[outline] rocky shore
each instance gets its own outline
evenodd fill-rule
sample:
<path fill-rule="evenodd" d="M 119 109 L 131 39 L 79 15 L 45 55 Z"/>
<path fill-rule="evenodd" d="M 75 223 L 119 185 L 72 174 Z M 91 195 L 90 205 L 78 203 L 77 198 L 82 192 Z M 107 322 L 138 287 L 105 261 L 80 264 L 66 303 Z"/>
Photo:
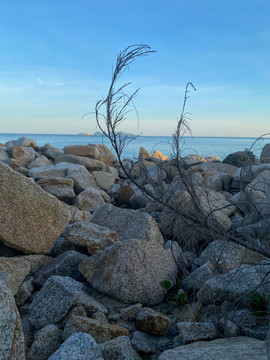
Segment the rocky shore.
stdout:
<path fill-rule="evenodd" d="M 194 203 L 172 161 L 156 150 L 151 156 L 142 147 L 137 160 L 123 159 L 124 171 L 111 151 L 104 145 L 73 145 L 60 150 L 47 144 L 41 147 L 32 139 L 22 138 L 0 145 L 0 360 L 90 360 L 137 360 L 141 359 L 162 360 L 267 359 L 268 334 L 268 299 L 270 295 L 270 144 L 266 144 L 257 160 L 250 151 L 231 154 L 222 162 L 215 156 L 204 158 L 198 155 L 191 155 L 182 159 L 198 204 L 207 221 L 211 220 L 220 231 L 220 235 L 213 238 L 211 234 L 197 230 L 190 217 L 194 212 Z M 152 199 L 159 192 L 166 201 L 167 207 Z M 172 210 L 175 203 L 187 222 L 180 221 L 178 212 Z M 127 177 L 125 171 L 142 187 L 137 187 Z"/>

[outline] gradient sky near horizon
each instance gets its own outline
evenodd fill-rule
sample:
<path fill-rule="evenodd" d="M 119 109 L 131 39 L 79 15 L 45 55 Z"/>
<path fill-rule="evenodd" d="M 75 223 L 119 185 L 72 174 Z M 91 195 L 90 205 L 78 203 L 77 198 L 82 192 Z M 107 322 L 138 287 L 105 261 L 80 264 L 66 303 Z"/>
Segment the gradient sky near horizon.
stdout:
<path fill-rule="evenodd" d="M 97 130 L 93 113 L 81 118 L 86 113 L 94 111 L 96 101 L 106 96 L 117 54 L 131 44 L 148 44 L 155 52 L 148 57 L 138 58 L 120 80 L 119 85 L 127 81 L 132 81 L 128 94 L 140 87 L 135 103 L 140 120 L 138 129 L 135 111 L 131 112 L 120 130 L 145 135 L 170 135 L 174 130 L 181 110 L 185 86 L 191 80 L 198 91 L 191 91 L 186 110 L 192 114 L 191 128 L 194 136 L 244 136 L 256 137 L 270 131 L 270 0 L 228 0 L 224 1 L 210 0 L 60 0 L 2 0 L 0 10 L 0 133 L 45 133 L 74 134 L 82 132 L 93 133 Z"/>

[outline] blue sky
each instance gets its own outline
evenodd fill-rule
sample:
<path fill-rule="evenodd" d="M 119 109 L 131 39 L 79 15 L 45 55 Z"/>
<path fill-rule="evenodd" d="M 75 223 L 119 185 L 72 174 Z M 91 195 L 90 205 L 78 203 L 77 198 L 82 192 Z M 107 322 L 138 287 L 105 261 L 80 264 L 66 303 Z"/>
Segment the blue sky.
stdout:
<path fill-rule="evenodd" d="M 130 93 L 137 88 L 142 88 L 134 101 L 141 121 L 138 129 L 135 112 L 131 112 L 121 130 L 148 135 L 170 135 L 174 130 L 181 109 L 185 84 L 191 80 L 198 90 L 192 93 L 186 108 L 192 115 L 191 128 L 194 136 L 257 136 L 270 131 L 270 0 L 176 0 L 87 0 L 13 0 L 1 1 L 0 9 L 0 114 L 1 132 L 28 133 L 58 133 L 75 134 L 81 132 L 94 133 L 96 129 L 94 116 L 81 117 L 86 113 L 94 111 L 96 101 L 106 95 L 117 53 L 129 45 L 143 43 L 149 45 L 157 53 L 139 59 L 133 64 L 120 82 L 131 81 Z"/>

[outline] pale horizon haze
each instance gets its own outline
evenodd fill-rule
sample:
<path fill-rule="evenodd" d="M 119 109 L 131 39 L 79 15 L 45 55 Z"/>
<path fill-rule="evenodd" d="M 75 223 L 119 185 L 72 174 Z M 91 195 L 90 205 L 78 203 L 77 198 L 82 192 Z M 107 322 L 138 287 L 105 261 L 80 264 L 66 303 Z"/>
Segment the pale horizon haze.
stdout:
<path fill-rule="evenodd" d="M 147 44 L 156 52 L 147 57 L 138 58 L 120 80 L 119 85 L 131 81 L 128 93 L 140 88 L 135 104 L 139 117 L 139 124 L 134 110 L 129 113 L 126 121 L 119 130 L 143 135 L 170 136 L 174 130 L 181 110 L 186 82 L 192 82 L 196 88 L 196 92 L 191 89 L 186 109 L 191 115 L 190 127 L 194 136 L 214 136 L 257 137 L 270 131 L 270 0 L 229 0 L 225 1 L 207 0 L 139 0 L 135 1 L 83 0 L 11 0 L 1 2 L 0 15 L 0 115 L 1 133 L 77 134 L 82 132 L 93 133 L 97 130 L 93 112 L 97 101 L 106 96 L 117 54 L 128 46 L 136 44 Z"/>

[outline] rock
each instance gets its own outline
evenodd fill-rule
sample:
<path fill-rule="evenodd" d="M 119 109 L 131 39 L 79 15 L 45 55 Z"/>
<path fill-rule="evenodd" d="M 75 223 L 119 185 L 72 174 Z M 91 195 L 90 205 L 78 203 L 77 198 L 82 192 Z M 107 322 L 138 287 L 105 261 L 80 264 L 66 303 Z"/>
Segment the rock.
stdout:
<path fill-rule="evenodd" d="M 50 277 L 54 275 L 65 276 L 72 278 L 77 281 L 81 279 L 81 275 L 78 270 L 78 266 L 83 260 L 87 258 L 87 256 L 72 250 L 69 250 L 60 255 L 45 265 L 35 274 L 33 283 L 36 287 L 41 288 Z"/>
<path fill-rule="evenodd" d="M 130 205 L 132 209 L 136 210 L 137 209 L 141 209 L 146 207 L 148 203 L 148 198 L 141 190 L 137 189 L 136 189 L 134 194 L 130 197 L 129 202 Z"/>
<path fill-rule="evenodd" d="M 104 227 L 88 221 L 89 222 L 76 222 L 67 233 L 65 236 L 68 240 L 74 244 L 82 247 L 86 247 L 90 255 L 93 254 L 99 250 L 103 250 L 108 247 L 119 241 L 118 234 L 114 231 Z"/>
<path fill-rule="evenodd" d="M 97 209 L 93 214 L 91 221 L 97 224 L 108 228 L 112 230 L 116 231 L 119 237 L 120 241 L 131 239 L 140 239 L 161 244 L 162 246 L 164 242 L 163 237 L 155 221 L 149 214 L 136 212 L 137 211 L 126 209 L 121 209 L 116 207 L 111 204 L 104 204 Z"/>
<path fill-rule="evenodd" d="M 78 222 L 82 222 L 89 221 L 91 219 L 92 215 L 89 211 L 87 211 L 75 210 L 72 214 L 71 222 L 74 223 Z"/>
<path fill-rule="evenodd" d="M 152 354 L 150 353 L 155 353 L 166 350 L 170 345 L 173 338 L 164 336 L 160 337 L 151 335 L 140 331 L 135 331 L 132 338 L 131 343 L 135 350 L 141 353 Z"/>
<path fill-rule="evenodd" d="M 254 154 L 250 151 L 239 151 L 228 155 L 223 161 L 223 163 L 229 164 L 235 166 L 239 168 L 247 164 L 254 164 L 255 158 Z"/>
<path fill-rule="evenodd" d="M 6 359 L 19 360 L 25 360 L 24 347 L 24 337 L 21 325 L 20 315 L 15 304 L 14 298 L 10 290 L 3 281 L 0 280 L 0 341 L 0 358 L 4 360 Z"/>
<path fill-rule="evenodd" d="M 94 171 L 105 171 L 106 169 L 106 165 L 102 162 L 98 160 L 93 159 L 81 156 L 66 154 L 62 155 L 60 155 L 56 157 L 54 161 L 56 165 L 57 164 L 63 162 L 69 162 L 67 163 L 77 164 L 85 166 L 87 170 L 91 172 Z"/>
<path fill-rule="evenodd" d="M 127 307 L 118 310 L 121 314 L 121 318 L 122 317 L 124 321 L 135 321 L 139 312 L 140 312 L 142 308 L 142 304 L 138 304 L 131 305 Z"/>
<path fill-rule="evenodd" d="M 134 194 L 134 192 L 133 188 L 129 185 L 124 185 L 126 186 L 121 187 L 117 193 L 117 198 L 119 205 L 129 204 L 130 197 Z"/>
<path fill-rule="evenodd" d="M 260 340 L 254 339 L 247 337 L 235 337 L 237 338 L 223 339 L 218 339 L 210 341 L 201 341 L 167 350 L 159 356 L 158 360 L 188 360 L 192 359 L 201 360 L 240 360 L 252 360 L 256 359 L 265 360 L 267 359 L 265 347 L 265 342 Z"/>
<path fill-rule="evenodd" d="M 50 144 L 45 144 L 41 149 L 44 155 L 49 159 L 50 159 L 54 160 L 56 157 L 64 154 L 64 151 L 61 149 L 56 148 L 51 146 Z"/>
<path fill-rule="evenodd" d="M 98 252 L 82 262 L 79 266 L 79 270 L 86 278 L 92 286 L 103 293 L 127 303 L 134 303 L 138 302 L 147 305 L 153 305 L 161 302 L 166 294 L 167 290 L 160 284 L 164 280 L 169 280 L 173 284 L 175 283 L 177 267 L 170 251 L 164 249 L 158 244 L 151 242 L 136 239 L 132 239 L 127 241 L 117 243 L 106 249 L 102 252 Z"/>
<path fill-rule="evenodd" d="M 66 178 L 69 178 L 73 180 L 74 184 L 74 189 L 77 194 L 78 194 L 85 190 L 89 187 L 96 187 L 97 185 L 93 175 L 89 173 L 89 172 L 85 167 L 81 165 L 76 165 L 78 166 L 74 166 L 67 169 L 67 174 Z"/>
<path fill-rule="evenodd" d="M 8 164 L 10 162 L 10 158 L 8 154 L 6 149 L 2 149 L 0 146 L 0 161 L 4 162 Z"/>
<path fill-rule="evenodd" d="M 157 150 L 156 149 L 150 157 L 153 158 L 157 158 L 163 160 L 161 161 L 169 160 L 169 158 L 165 155 L 159 151 Z"/>
<path fill-rule="evenodd" d="M 180 322 L 178 323 L 177 324 L 177 328 L 179 332 L 181 338 L 184 345 L 194 342 L 202 340 L 210 340 L 215 339 L 218 335 L 218 334 L 215 327 L 213 323 L 201 322 Z"/>
<path fill-rule="evenodd" d="M 59 163 L 61 164 L 54 165 L 50 165 L 38 167 L 33 168 L 29 170 L 29 176 L 34 178 L 36 180 L 42 179 L 59 178 L 64 178 L 66 175 L 69 167 L 75 167 L 75 165 L 67 163 Z"/>
<path fill-rule="evenodd" d="M 202 305 L 200 302 L 192 302 L 194 303 L 186 304 L 185 304 L 179 313 L 177 317 L 176 323 L 177 322 L 195 322 L 198 318 L 199 317 Z"/>
<path fill-rule="evenodd" d="M 75 333 L 82 332 L 89 334 L 94 338 L 97 343 L 102 343 L 118 337 L 120 336 L 129 335 L 128 331 L 120 326 L 114 325 L 107 323 L 101 322 L 97 320 L 86 317 L 78 316 L 72 316 L 68 321 L 64 329 L 63 338 L 65 340 L 70 336 Z"/>
<path fill-rule="evenodd" d="M 104 190 L 107 191 L 112 187 L 115 181 L 115 177 L 113 174 L 103 171 L 93 171 L 92 173 L 98 186 Z"/>
<path fill-rule="evenodd" d="M 66 316 L 68 312 L 71 307 L 75 302 L 82 285 L 74 280 L 68 277 L 58 276 L 55 275 L 50 277 L 36 296 L 31 304 L 29 309 L 31 321 L 35 328 L 39 329 L 44 326 L 50 324 L 57 324 Z"/>
<path fill-rule="evenodd" d="M 27 355 L 27 360 L 46 360 L 61 346 L 61 341 L 62 331 L 54 325 L 47 325 L 37 332 L 33 343 Z"/>
<path fill-rule="evenodd" d="M 104 360 L 99 351 L 96 343 L 92 336 L 82 332 L 80 332 L 71 336 L 60 346 L 58 350 L 51 355 L 48 359 L 49 360 Z"/>
<path fill-rule="evenodd" d="M 36 141 L 27 137 L 20 137 L 19 139 L 11 141 L 9 141 L 4 145 L 8 148 L 16 146 L 20 146 L 27 147 L 37 148 L 37 144 Z"/>
<path fill-rule="evenodd" d="M 91 144 L 87 145 L 75 145 L 67 146 L 62 150 L 64 150 L 64 154 L 69 154 L 73 155 L 82 156 L 98 160 L 100 156 L 100 153 L 98 149 L 95 145 L 89 145 Z"/>
<path fill-rule="evenodd" d="M 141 360 L 141 357 L 137 354 L 133 348 L 129 339 L 127 336 L 121 336 L 116 338 L 98 345 L 98 348 L 100 352 L 104 359 L 105 360 Z"/>
<path fill-rule="evenodd" d="M 199 155 L 194 154 L 186 156 L 181 159 L 181 163 L 183 162 L 184 165 L 188 167 L 193 166 L 200 163 L 205 162 L 205 159 L 201 156 Z"/>
<path fill-rule="evenodd" d="M 30 263 L 26 260 L 23 258 L 14 257 L 16 258 L 10 258 L 0 257 L 0 279 L 5 282 L 14 295 L 30 271 Z"/>
<path fill-rule="evenodd" d="M 79 194 L 76 199 L 75 204 L 80 210 L 83 210 L 93 212 L 101 206 L 105 202 L 98 189 L 94 187 L 88 187 L 88 188 Z"/>
<path fill-rule="evenodd" d="M 21 163 L 25 165 L 29 164 L 31 162 L 35 159 L 35 152 L 33 148 L 32 147 L 14 146 L 15 147 L 10 147 L 8 150 L 10 157 L 15 159 Z"/>
<path fill-rule="evenodd" d="M 150 157 L 150 155 L 147 150 L 143 147 L 140 147 L 139 154 L 139 161 L 146 159 Z"/>
<path fill-rule="evenodd" d="M 216 266 L 224 273 L 236 268 L 242 264 L 254 264 L 259 263 L 263 260 L 263 256 L 248 249 L 236 243 L 229 241 L 219 239 L 221 240 L 216 240 L 210 243 L 207 247 L 201 254 L 198 260 L 197 259 L 197 264 L 204 264 L 209 261 Z"/>
<path fill-rule="evenodd" d="M 46 156 L 42 155 L 38 157 L 34 160 L 30 162 L 27 166 L 28 169 L 31 169 L 36 167 L 40 167 L 47 166 L 51 165 L 51 163 Z"/>
<path fill-rule="evenodd" d="M 31 277 L 27 277 L 24 282 L 20 285 L 14 297 L 15 298 L 16 306 L 19 307 L 25 303 L 30 297 L 34 289 L 34 287 L 32 283 L 33 279 L 32 275 Z"/>
<path fill-rule="evenodd" d="M 42 187 L 44 191 L 48 192 L 55 196 L 60 200 L 65 202 L 68 204 L 73 204 L 75 198 L 75 194 L 73 188 L 73 181 L 72 179 L 60 178 L 49 178 L 45 179 L 41 179 L 36 183 L 41 187 Z"/>
<path fill-rule="evenodd" d="M 103 305 L 96 300 L 85 292 L 86 291 L 81 290 L 78 295 L 77 299 L 76 300 L 76 305 L 81 306 L 85 309 L 86 312 L 89 317 L 93 315 L 92 314 L 97 312 L 101 312 L 105 314 L 108 314 L 108 309 Z"/>
<path fill-rule="evenodd" d="M 144 307 L 141 310 L 138 314 L 135 322 L 136 326 L 138 329 L 150 334 L 160 336 L 166 334 L 171 324 L 171 319 L 166 316 L 163 314 L 153 310 L 154 309 Z"/>
<path fill-rule="evenodd" d="M 54 243 L 66 226 L 69 221 L 70 216 L 64 205 L 60 203 L 58 199 L 46 193 L 30 180 L 10 169 L 7 165 L 0 163 L 0 194 L 1 198 L 0 211 L 0 239 L 6 245 L 27 253 L 45 254 L 50 252 Z"/>
<path fill-rule="evenodd" d="M 144 175 L 147 168 L 150 167 L 156 166 L 155 162 L 146 160 L 142 161 L 136 162 L 131 171 L 131 177 L 134 179 L 138 179 L 142 177 Z"/>
<path fill-rule="evenodd" d="M 265 144 L 261 152 L 260 159 L 261 163 L 269 163 L 270 161 L 270 143 L 266 144 Z"/>
<path fill-rule="evenodd" d="M 24 255 L 22 258 L 30 263 L 30 271 L 29 275 L 33 276 L 39 269 L 52 260 L 52 258 L 51 256 L 41 255 Z"/>
<path fill-rule="evenodd" d="M 197 290 L 199 289 L 204 285 L 205 281 L 206 281 L 214 277 L 218 274 L 217 270 L 215 270 L 215 268 L 212 263 L 208 261 L 204 264 L 195 270 L 188 276 L 182 280 L 181 284 L 183 289 L 192 289 Z"/>
<path fill-rule="evenodd" d="M 260 293 L 269 291 L 268 277 L 265 273 L 270 266 L 264 265 L 263 266 L 257 265 L 253 266 L 247 265 L 242 265 L 238 268 L 232 270 L 225 274 L 220 275 L 205 282 L 197 294 L 198 299 L 205 304 L 215 303 L 216 301 L 221 302 L 226 300 L 230 301 L 234 301 L 241 298 L 245 304 L 250 304 L 252 300 L 252 293 L 255 292 Z"/>
<path fill-rule="evenodd" d="M 111 166 L 115 166 L 119 165 L 118 161 L 116 157 L 109 149 L 106 145 L 102 144 L 97 144 L 99 145 L 95 145 L 98 149 L 100 153 L 100 157 L 99 160 L 105 163 L 106 165 Z"/>

